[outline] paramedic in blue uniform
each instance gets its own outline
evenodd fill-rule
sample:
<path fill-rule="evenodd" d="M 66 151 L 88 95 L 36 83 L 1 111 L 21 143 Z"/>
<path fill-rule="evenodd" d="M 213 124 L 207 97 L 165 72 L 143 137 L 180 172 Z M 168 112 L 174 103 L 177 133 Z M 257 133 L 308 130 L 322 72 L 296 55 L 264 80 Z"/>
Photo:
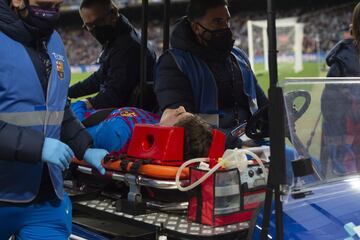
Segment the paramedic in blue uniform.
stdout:
<path fill-rule="evenodd" d="M 36 240 L 49 239 L 67 240 L 71 232 L 71 203 L 63 188 L 62 170 L 68 168 L 70 160 L 75 157 L 86 160 L 104 174 L 101 161 L 108 151 L 100 149 L 91 148 L 92 143 L 91 138 L 84 128 L 74 116 L 67 103 L 67 92 L 70 79 L 70 71 L 63 44 L 58 33 L 53 29 L 59 14 L 59 6 L 63 0 L 1 0 L 0 5 L 0 138 L 0 239 L 8 239 L 13 235 L 18 239 Z"/>
<path fill-rule="evenodd" d="M 232 32 L 230 28 L 230 14 L 228 10 L 228 4 L 226 0 L 190 0 L 187 16 L 179 20 L 175 26 L 171 38 L 171 44 L 172 48 L 161 56 L 156 69 L 155 92 L 161 110 L 183 106 L 187 111 L 198 114 L 210 123 L 228 131 L 247 120 L 261 107 L 265 105 L 268 101 L 264 93 L 258 84 L 252 71 L 246 54 L 240 49 L 233 46 L 234 42 Z M 229 137 L 227 147 L 242 147 L 241 139 Z"/>

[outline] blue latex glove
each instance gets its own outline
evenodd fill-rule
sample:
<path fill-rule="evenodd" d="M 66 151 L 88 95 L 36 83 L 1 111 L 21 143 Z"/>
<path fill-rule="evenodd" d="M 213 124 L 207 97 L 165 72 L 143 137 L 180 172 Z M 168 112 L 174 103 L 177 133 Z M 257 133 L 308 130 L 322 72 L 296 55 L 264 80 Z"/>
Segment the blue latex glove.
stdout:
<path fill-rule="evenodd" d="M 42 161 L 54 164 L 58 166 L 63 170 L 64 170 L 68 168 L 71 161 L 74 156 L 74 154 L 70 147 L 64 143 L 56 139 L 50 138 L 45 138 L 42 150 Z"/>
<path fill-rule="evenodd" d="M 105 174 L 105 170 L 101 162 L 108 153 L 109 152 L 103 149 L 90 148 L 88 149 L 87 149 L 84 155 L 84 161 L 88 163 L 94 167 L 103 175 Z"/>

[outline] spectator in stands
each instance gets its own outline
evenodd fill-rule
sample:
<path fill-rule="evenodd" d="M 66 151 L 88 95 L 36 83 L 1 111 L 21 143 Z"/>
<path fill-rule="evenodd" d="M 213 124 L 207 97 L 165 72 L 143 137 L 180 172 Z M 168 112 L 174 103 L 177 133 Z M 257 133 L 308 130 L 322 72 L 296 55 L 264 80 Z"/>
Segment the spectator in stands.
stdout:
<path fill-rule="evenodd" d="M 133 27 L 125 17 L 118 13 L 117 7 L 113 4 L 111 0 L 82 0 L 80 7 L 80 15 L 84 24 L 84 28 L 90 32 L 104 48 L 99 58 L 100 69 L 85 80 L 70 87 L 69 94 L 69 98 L 76 98 L 96 93 L 97 94 L 84 100 L 88 109 L 93 109 L 128 106 L 135 106 L 139 104 L 138 101 L 140 84 L 140 69 L 141 45 L 139 36 Z M 147 67 L 146 72 L 148 81 L 152 82 L 153 70 L 156 58 L 154 52 L 148 48 L 147 51 Z M 143 107 L 148 108 L 154 108 L 156 101 L 149 86 L 149 94 L 145 94 L 147 98 Z"/>
<path fill-rule="evenodd" d="M 60 29 L 59 31 L 62 37 L 69 59 L 70 64 L 74 66 L 95 64 L 101 51 L 101 45 L 94 39 L 90 33 L 80 28 L 70 27 Z"/>
<path fill-rule="evenodd" d="M 158 124 L 162 126 L 173 126 L 184 127 L 184 159 L 186 160 L 197 157 L 205 157 L 212 141 L 212 131 L 210 126 L 200 118 L 188 112 L 181 106 L 176 109 L 167 109 L 162 116 L 155 114 L 133 107 L 126 107 L 110 110 L 106 109 L 100 110 L 87 110 L 84 102 L 80 101 L 72 104 L 72 109 L 79 119 L 84 123 L 94 142 L 94 146 L 108 150 L 111 154 L 116 156 L 127 152 L 128 146 L 135 124 L 139 123 L 144 124 Z"/>
<path fill-rule="evenodd" d="M 360 169 L 360 87 L 356 84 L 327 84 L 322 95 L 322 113 L 324 118 L 323 123 L 323 140 L 322 155 L 323 163 L 322 167 L 325 174 L 329 174 L 328 167 L 325 163 L 330 161 L 326 160 L 331 158 L 331 169 L 340 174 Z M 352 37 L 341 41 L 332 48 L 327 57 L 326 61 L 330 68 L 326 77 L 360 77 L 360 66 L 359 62 L 360 58 L 360 3 L 358 3 L 354 9 L 352 19 L 351 31 Z"/>
<path fill-rule="evenodd" d="M 161 110 L 183 106 L 190 112 L 199 114 L 210 123 L 221 128 L 230 133 L 233 128 L 246 121 L 261 107 L 267 104 L 268 100 L 259 85 L 252 71 L 246 55 L 243 51 L 233 46 L 234 41 L 230 26 L 230 15 L 228 9 L 228 4 L 226 0 L 192 0 L 189 5 L 187 17 L 180 19 L 174 29 L 171 38 L 171 49 L 160 57 L 156 72 L 155 91 Z M 241 139 L 229 135 L 227 147 L 242 147 Z"/>

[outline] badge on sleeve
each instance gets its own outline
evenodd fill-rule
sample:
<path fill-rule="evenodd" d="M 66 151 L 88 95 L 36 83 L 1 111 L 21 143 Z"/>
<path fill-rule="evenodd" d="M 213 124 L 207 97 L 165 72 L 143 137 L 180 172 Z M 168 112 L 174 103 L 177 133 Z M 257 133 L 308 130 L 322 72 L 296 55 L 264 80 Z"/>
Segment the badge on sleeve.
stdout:
<path fill-rule="evenodd" d="M 56 61 L 56 67 L 58 78 L 61 80 L 63 80 L 65 76 L 64 69 L 64 67 L 65 57 L 61 55 L 56 53 L 52 53 L 52 54 L 54 57 Z"/>
<path fill-rule="evenodd" d="M 62 80 L 64 79 L 64 61 L 60 60 L 56 60 L 56 64 L 57 72 L 59 79 Z"/>

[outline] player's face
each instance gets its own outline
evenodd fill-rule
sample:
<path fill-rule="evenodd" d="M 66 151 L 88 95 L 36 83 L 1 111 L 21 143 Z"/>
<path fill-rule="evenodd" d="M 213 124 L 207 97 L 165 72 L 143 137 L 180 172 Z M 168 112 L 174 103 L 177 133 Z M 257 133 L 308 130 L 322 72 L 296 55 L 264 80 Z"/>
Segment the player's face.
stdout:
<path fill-rule="evenodd" d="M 173 126 L 181 120 L 189 116 L 192 116 L 192 114 L 186 111 L 184 107 L 180 106 L 179 108 L 175 109 L 167 109 L 163 112 L 159 125 L 162 126 Z"/>

